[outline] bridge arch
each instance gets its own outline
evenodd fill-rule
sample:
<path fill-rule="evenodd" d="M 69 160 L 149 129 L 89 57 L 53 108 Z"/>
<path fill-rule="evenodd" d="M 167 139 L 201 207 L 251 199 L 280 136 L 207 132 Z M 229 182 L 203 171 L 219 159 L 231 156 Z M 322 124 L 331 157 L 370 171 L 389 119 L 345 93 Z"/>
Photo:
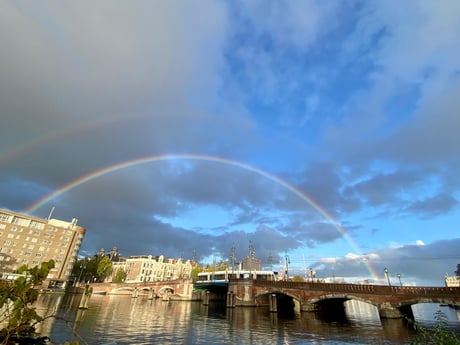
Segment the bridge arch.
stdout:
<path fill-rule="evenodd" d="M 338 293 L 340 294 L 327 294 L 310 298 L 306 301 L 307 303 L 316 304 L 329 300 L 344 300 L 342 301 L 354 300 L 369 304 L 378 307 L 379 304 L 369 299 L 357 296 L 344 293 L 342 294 Z"/>
<path fill-rule="evenodd" d="M 126 291 L 133 292 L 136 288 L 137 287 L 133 287 L 124 286 L 120 287 L 112 288 L 110 292 L 113 293 L 124 291 Z"/>
<path fill-rule="evenodd" d="M 300 297 L 298 295 L 285 292 L 286 291 L 278 291 L 273 291 L 260 293 L 254 296 L 254 301 L 256 306 L 268 306 L 270 309 L 270 311 L 273 311 L 273 295 L 276 302 L 275 310 L 279 311 L 289 313 L 294 311 L 296 309 L 300 310 L 300 306 L 302 302 Z"/>
<path fill-rule="evenodd" d="M 170 295 L 174 294 L 175 292 L 174 288 L 168 285 L 162 287 L 158 290 L 158 294 L 159 296 Z"/>

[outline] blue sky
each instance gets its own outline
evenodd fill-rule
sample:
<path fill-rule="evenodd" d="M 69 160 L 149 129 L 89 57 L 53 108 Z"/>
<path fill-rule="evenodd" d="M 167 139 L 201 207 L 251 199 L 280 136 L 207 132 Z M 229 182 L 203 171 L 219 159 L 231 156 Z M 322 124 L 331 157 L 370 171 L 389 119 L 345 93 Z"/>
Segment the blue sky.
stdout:
<path fill-rule="evenodd" d="M 80 254 L 89 256 L 101 248 L 118 247 L 123 256 L 149 254 L 191 258 L 194 251 L 204 263 L 214 255 L 227 260 L 234 242 L 238 261 L 247 255 L 251 240 L 257 257 L 267 264 L 269 255 L 282 263 L 287 252 L 291 259 L 290 272 L 303 274 L 304 268 L 314 267 L 319 277 L 338 276 L 349 279 L 382 278 L 385 267 L 408 283 L 442 285 L 445 273 L 452 274 L 460 260 L 460 207 L 460 113 L 460 5 L 458 1 L 253 1 L 184 1 L 178 2 L 46 1 L 42 2 L 8 1 L 0 3 L 0 115 L 0 207 L 46 218 L 54 205 L 54 216 L 61 219 L 77 218 L 88 231 Z M 68 190 L 31 210 L 32 205 L 68 184 L 107 167 L 147 157 L 162 157 L 182 155 L 116 169 Z"/>

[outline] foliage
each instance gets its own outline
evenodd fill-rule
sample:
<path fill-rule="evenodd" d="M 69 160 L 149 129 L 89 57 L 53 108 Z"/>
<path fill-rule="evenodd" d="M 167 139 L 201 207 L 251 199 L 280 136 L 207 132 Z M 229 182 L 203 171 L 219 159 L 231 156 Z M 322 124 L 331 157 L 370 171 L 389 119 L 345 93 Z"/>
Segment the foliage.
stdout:
<path fill-rule="evenodd" d="M 426 328 L 421 326 L 416 323 L 413 323 L 414 327 L 416 331 L 416 335 L 411 343 L 413 345 L 430 344 L 437 345 L 460 345 L 460 337 L 454 332 L 447 329 L 448 325 L 448 321 L 446 315 L 442 311 L 438 310 L 434 315 L 436 322 L 435 326 L 431 328 Z"/>
<path fill-rule="evenodd" d="M 291 281 L 296 282 L 304 282 L 305 280 L 302 276 L 298 275 L 294 276 L 291 280 Z"/>
<path fill-rule="evenodd" d="M 123 283 L 127 276 L 127 274 L 122 268 L 118 268 L 113 278 L 112 282 L 115 283 Z"/>
<path fill-rule="evenodd" d="M 50 269 L 54 268 L 54 260 L 42 263 L 40 267 L 36 267 L 29 269 L 23 265 L 18 271 L 25 276 L 20 277 L 13 281 L 4 280 L 0 280 L 0 307 L 1 313 L 0 320 L 0 324 L 5 325 L 0 331 L 0 336 L 1 344 L 45 344 L 46 337 L 38 338 L 35 332 L 35 325 L 44 320 L 35 310 L 31 305 L 38 299 L 38 291 L 34 289 L 34 286 L 40 285 L 47 276 Z"/>
<path fill-rule="evenodd" d="M 99 261 L 97 265 L 97 269 L 96 270 L 98 281 L 104 281 L 107 276 L 111 272 L 112 268 L 112 264 L 110 258 L 107 256 L 103 256 Z"/>
<path fill-rule="evenodd" d="M 89 259 L 81 259 L 76 262 L 73 267 L 72 274 L 75 278 L 77 282 L 100 282 L 104 281 L 107 276 L 111 273 L 112 268 L 112 264 L 108 256 L 101 256 L 97 255 Z"/>
<path fill-rule="evenodd" d="M 207 265 L 206 270 L 207 272 L 220 271 L 224 271 L 230 268 L 230 264 L 227 262 L 223 260 L 216 262 L 212 265 Z"/>
<path fill-rule="evenodd" d="M 192 268 L 192 278 L 195 282 L 196 281 L 198 277 L 198 273 L 205 271 L 203 270 L 205 269 L 201 266 L 197 265 Z"/>

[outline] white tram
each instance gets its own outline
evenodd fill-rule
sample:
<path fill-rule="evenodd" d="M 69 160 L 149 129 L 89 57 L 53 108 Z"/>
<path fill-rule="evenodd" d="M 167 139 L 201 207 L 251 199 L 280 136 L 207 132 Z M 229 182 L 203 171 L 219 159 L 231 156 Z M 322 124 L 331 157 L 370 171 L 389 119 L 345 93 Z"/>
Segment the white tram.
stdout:
<path fill-rule="evenodd" d="M 218 282 L 227 282 L 231 279 L 250 279 L 272 281 L 276 281 L 276 275 L 271 271 L 239 270 L 231 271 L 225 270 L 227 271 L 202 272 L 198 273 L 197 283 Z"/>

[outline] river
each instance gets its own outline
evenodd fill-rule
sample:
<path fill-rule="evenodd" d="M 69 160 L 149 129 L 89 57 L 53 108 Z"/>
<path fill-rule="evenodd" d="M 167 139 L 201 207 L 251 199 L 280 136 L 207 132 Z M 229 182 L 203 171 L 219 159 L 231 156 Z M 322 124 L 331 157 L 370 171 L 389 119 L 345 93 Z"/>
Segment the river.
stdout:
<path fill-rule="evenodd" d="M 415 332 L 401 319 L 380 321 L 376 308 L 361 302 L 346 302 L 346 318 L 334 319 L 321 317 L 314 313 L 293 312 L 286 314 L 271 314 L 266 307 L 253 308 L 249 307 L 226 308 L 224 303 L 214 302 L 206 306 L 199 302 L 165 301 L 158 299 L 150 300 L 145 297 L 133 298 L 129 296 L 102 295 L 92 295 L 87 309 L 77 309 L 82 295 L 66 294 L 45 294 L 40 296 L 35 305 L 38 312 L 45 316 L 55 314 L 58 318 L 47 318 L 40 328 L 40 333 L 49 337 L 54 344 L 61 344 L 65 341 L 78 340 L 80 345 L 87 344 L 204 344 L 261 344 L 265 345 L 294 344 L 407 344 Z M 440 308 L 447 317 L 453 330 L 460 332 L 459 311 L 448 307 L 431 305 L 417 305 L 414 309 L 415 319 L 426 326 L 433 321 L 433 314 Z"/>

